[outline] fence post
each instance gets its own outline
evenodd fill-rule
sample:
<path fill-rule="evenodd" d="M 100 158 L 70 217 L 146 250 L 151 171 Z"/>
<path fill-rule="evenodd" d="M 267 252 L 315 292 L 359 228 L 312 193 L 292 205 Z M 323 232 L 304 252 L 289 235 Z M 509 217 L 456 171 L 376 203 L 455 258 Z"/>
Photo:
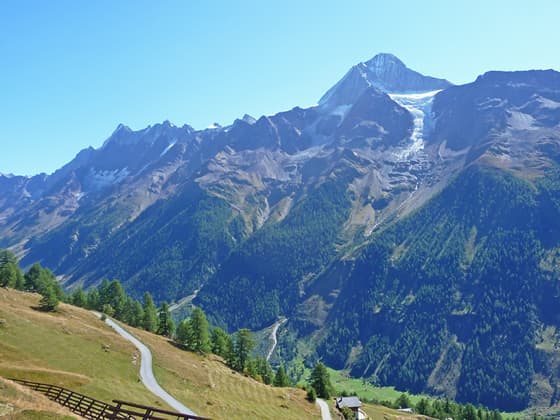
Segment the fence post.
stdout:
<path fill-rule="evenodd" d="M 116 406 L 112 407 L 113 411 L 113 415 L 109 418 L 112 419 L 116 419 L 117 417 L 118 412 L 120 411 L 121 404 L 119 401 Z"/>

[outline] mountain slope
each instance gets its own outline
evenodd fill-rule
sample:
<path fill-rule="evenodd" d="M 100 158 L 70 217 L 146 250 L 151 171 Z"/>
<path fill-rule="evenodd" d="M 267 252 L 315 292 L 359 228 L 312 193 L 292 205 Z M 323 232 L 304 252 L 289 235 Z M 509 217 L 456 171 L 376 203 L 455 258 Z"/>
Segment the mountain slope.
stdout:
<path fill-rule="evenodd" d="M 53 269 L 67 288 L 96 285 L 105 277 L 118 277 L 134 297 L 149 289 L 160 300 L 177 300 L 191 293 L 213 321 L 231 330 L 247 326 L 258 328 L 273 324 L 280 316 L 290 319 L 278 347 L 279 359 L 305 355 L 310 360 L 321 358 L 372 380 L 508 409 L 557 404 L 557 316 L 553 309 L 558 302 L 558 169 L 560 154 L 560 73 L 553 71 L 489 72 L 462 86 L 414 72 L 394 56 L 382 54 L 355 66 L 311 108 L 298 108 L 256 119 L 245 116 L 229 126 L 200 130 L 163 123 L 136 132 L 120 125 L 100 149 L 87 149 L 54 174 L 32 177 L 0 176 L 0 246 L 12 246 L 28 265 L 38 260 Z"/>
<path fill-rule="evenodd" d="M 558 379 L 551 366 L 537 366 L 539 334 L 549 326 L 558 326 L 559 319 L 556 309 L 560 303 L 560 284 L 551 270 L 557 263 L 545 264 L 557 254 L 560 210 L 556 203 L 560 192 L 559 169 L 551 170 L 544 179 L 531 183 L 494 169 L 472 166 L 420 211 L 380 233 L 360 254 L 354 263 L 342 262 L 336 264 L 351 264 L 345 283 L 325 323 L 329 332 L 320 350 L 331 365 L 341 367 L 350 362 L 354 375 L 370 377 L 374 381 L 420 392 L 426 390 L 511 411 L 523 409 L 529 404 L 533 378 L 538 374 L 543 375 L 554 390 Z M 356 345 L 360 348 L 358 360 L 347 359 Z M 549 404 L 559 403 L 552 394 Z M 335 266 L 330 271 L 341 270 Z"/>

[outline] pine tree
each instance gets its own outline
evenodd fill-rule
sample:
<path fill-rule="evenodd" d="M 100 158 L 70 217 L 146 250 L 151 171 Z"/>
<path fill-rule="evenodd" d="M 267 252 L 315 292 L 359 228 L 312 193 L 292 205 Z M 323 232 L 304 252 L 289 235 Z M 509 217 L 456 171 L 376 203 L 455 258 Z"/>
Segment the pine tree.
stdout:
<path fill-rule="evenodd" d="M 78 287 L 72 294 L 70 298 L 70 301 L 73 305 L 84 308 L 87 306 L 88 301 L 87 296 L 81 287 Z"/>
<path fill-rule="evenodd" d="M 257 366 L 258 373 L 262 379 L 263 382 L 268 385 L 272 384 L 275 375 L 269 363 L 265 358 L 257 357 L 255 361 Z"/>
<path fill-rule="evenodd" d="M 161 306 L 159 310 L 159 318 L 158 325 L 157 334 L 168 337 L 172 337 L 174 330 L 174 324 L 171 318 L 170 314 L 169 305 L 164 301 Z"/>
<path fill-rule="evenodd" d="M 50 270 L 46 268 L 42 268 L 40 264 L 34 263 L 24 276 L 25 291 L 26 290 L 39 293 L 45 296 L 47 288 L 51 288 L 59 301 L 63 301 L 66 297 L 60 285 L 56 280 L 56 278 Z"/>
<path fill-rule="evenodd" d="M 14 288 L 16 285 L 18 279 L 17 272 L 18 267 L 12 262 L 8 262 L 0 266 L 0 287 L 7 287 Z"/>
<path fill-rule="evenodd" d="M 277 371 L 273 381 L 273 385 L 277 387 L 286 387 L 290 386 L 290 381 L 282 365 L 280 365 Z"/>
<path fill-rule="evenodd" d="M 192 332 L 192 344 L 189 346 L 195 351 L 203 353 L 207 353 L 210 349 L 209 335 L 208 333 L 209 325 L 205 315 L 203 311 L 199 308 L 194 308 L 194 309 L 191 315 L 191 320 L 190 320 Z"/>
<path fill-rule="evenodd" d="M 99 307 L 101 308 L 106 304 L 111 304 L 111 298 L 109 289 L 110 285 L 109 279 L 105 278 L 102 282 L 100 286 L 98 287 L 99 297 Z"/>
<path fill-rule="evenodd" d="M 107 301 L 113 308 L 115 312 L 114 316 L 118 319 L 124 321 L 126 316 L 124 312 L 126 308 L 127 298 L 126 294 L 119 280 L 115 279 L 108 285 L 107 291 L 107 297 L 105 298 Z"/>
<path fill-rule="evenodd" d="M 188 319 L 180 321 L 177 326 L 176 331 L 176 335 L 175 340 L 180 344 L 186 346 L 190 350 L 187 344 L 188 343 L 192 342 L 191 337 L 192 339 L 192 328 L 191 324 Z"/>
<path fill-rule="evenodd" d="M 42 297 L 40 301 L 40 309 L 46 311 L 55 311 L 59 303 L 58 297 L 52 285 L 48 285 L 43 288 Z"/>
<path fill-rule="evenodd" d="M 87 298 L 87 308 L 91 310 L 99 310 L 101 309 L 100 304 L 100 298 L 98 290 L 96 288 L 92 288 L 88 291 Z"/>
<path fill-rule="evenodd" d="M 224 330 L 219 327 L 215 327 L 212 331 L 210 340 L 211 342 L 211 352 L 226 359 L 227 347 L 227 342 L 230 338 Z"/>
<path fill-rule="evenodd" d="M 24 290 L 25 288 L 25 281 L 24 276 L 21 269 L 20 269 L 18 265 L 16 273 L 16 283 L 14 287 L 18 290 Z"/>
<path fill-rule="evenodd" d="M 226 344 L 225 358 L 227 366 L 235 370 L 239 370 L 238 364 L 237 361 L 237 356 L 235 350 L 235 346 L 234 342 L 233 337 L 227 335 Z"/>
<path fill-rule="evenodd" d="M 309 387 L 307 390 L 306 399 L 310 402 L 314 403 L 316 401 L 317 395 L 315 390 L 313 387 Z"/>
<path fill-rule="evenodd" d="M 113 307 L 109 304 L 104 304 L 102 307 L 102 313 L 107 316 L 110 317 L 114 317 L 115 313 L 115 311 Z"/>
<path fill-rule="evenodd" d="M 146 292 L 143 298 L 143 310 L 144 314 L 143 321 L 142 325 L 145 330 L 150 332 L 154 332 L 157 330 L 158 326 L 157 310 L 152 297 L 150 293 Z"/>
<path fill-rule="evenodd" d="M 10 251 L 6 249 L 0 251 L 0 287 L 18 288 L 18 283 L 20 283 L 22 275 L 21 270 L 18 265 L 17 257 Z"/>
<path fill-rule="evenodd" d="M 409 408 L 411 407 L 411 403 L 409 398 L 407 394 L 401 393 L 399 397 L 396 399 L 395 404 L 398 408 Z"/>
<path fill-rule="evenodd" d="M 255 359 L 250 359 L 246 362 L 245 373 L 247 374 L 254 379 L 260 382 L 262 382 L 262 377 L 259 375 L 257 366 L 256 361 Z"/>
<path fill-rule="evenodd" d="M 237 370 L 241 372 L 244 371 L 250 354 L 256 344 L 254 339 L 253 334 L 249 329 L 243 328 L 238 331 L 235 335 L 234 349 L 236 358 Z"/>
<path fill-rule="evenodd" d="M 132 318 L 134 323 L 133 326 L 141 328 L 143 323 L 144 315 L 144 311 L 142 305 L 138 300 L 134 300 L 133 304 L 132 313 Z"/>
<path fill-rule="evenodd" d="M 310 382 L 311 386 L 315 389 L 317 396 L 321 398 L 328 399 L 332 393 L 333 387 L 330 381 L 330 377 L 326 367 L 322 362 L 318 362 L 312 372 L 310 378 Z"/>
<path fill-rule="evenodd" d="M 42 267 L 38 263 L 34 263 L 25 274 L 24 278 L 25 280 L 25 290 L 33 292 L 39 292 L 42 286 L 44 276 Z"/>
<path fill-rule="evenodd" d="M 424 415 L 431 415 L 430 404 L 430 403 L 427 399 L 423 398 L 417 403 L 415 408 L 417 413 Z"/>

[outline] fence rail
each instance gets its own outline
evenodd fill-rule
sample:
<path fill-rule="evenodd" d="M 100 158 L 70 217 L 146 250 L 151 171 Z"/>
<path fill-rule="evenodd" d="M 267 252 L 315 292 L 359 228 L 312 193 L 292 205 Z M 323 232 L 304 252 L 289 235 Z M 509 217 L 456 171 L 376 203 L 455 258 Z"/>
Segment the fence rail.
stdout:
<path fill-rule="evenodd" d="M 48 398 L 66 407 L 73 412 L 87 419 L 96 420 L 134 420 L 138 419 L 161 420 L 177 419 L 190 420 L 208 420 L 210 419 L 183 413 L 179 413 L 125 401 L 119 400 L 112 400 L 116 405 L 112 405 L 73 391 L 55 385 L 36 382 L 19 379 L 7 378 L 12 381 L 20 384 L 42 393 Z"/>

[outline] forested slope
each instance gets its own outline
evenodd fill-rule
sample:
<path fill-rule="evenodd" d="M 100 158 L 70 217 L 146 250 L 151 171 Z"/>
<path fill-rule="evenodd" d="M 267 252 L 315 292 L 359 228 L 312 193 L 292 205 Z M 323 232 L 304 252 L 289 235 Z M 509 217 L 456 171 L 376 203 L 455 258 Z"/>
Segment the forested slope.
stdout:
<path fill-rule="evenodd" d="M 560 284 L 557 274 L 560 209 L 559 202 L 560 180 L 558 168 L 549 170 L 545 178 L 530 182 L 492 168 L 472 166 L 420 211 L 379 234 L 360 255 L 327 321 L 329 334 L 319 350 L 327 362 L 337 367 L 344 367 L 353 346 L 361 348 L 360 356 L 351 368 L 355 375 L 369 377 L 382 384 L 391 384 L 417 392 L 427 390 L 449 394 L 461 401 L 470 401 L 509 410 L 523 409 L 529 403 L 532 380 L 535 373 L 536 340 L 545 325 L 559 325 Z M 557 373 L 545 372 L 554 387 Z"/>

